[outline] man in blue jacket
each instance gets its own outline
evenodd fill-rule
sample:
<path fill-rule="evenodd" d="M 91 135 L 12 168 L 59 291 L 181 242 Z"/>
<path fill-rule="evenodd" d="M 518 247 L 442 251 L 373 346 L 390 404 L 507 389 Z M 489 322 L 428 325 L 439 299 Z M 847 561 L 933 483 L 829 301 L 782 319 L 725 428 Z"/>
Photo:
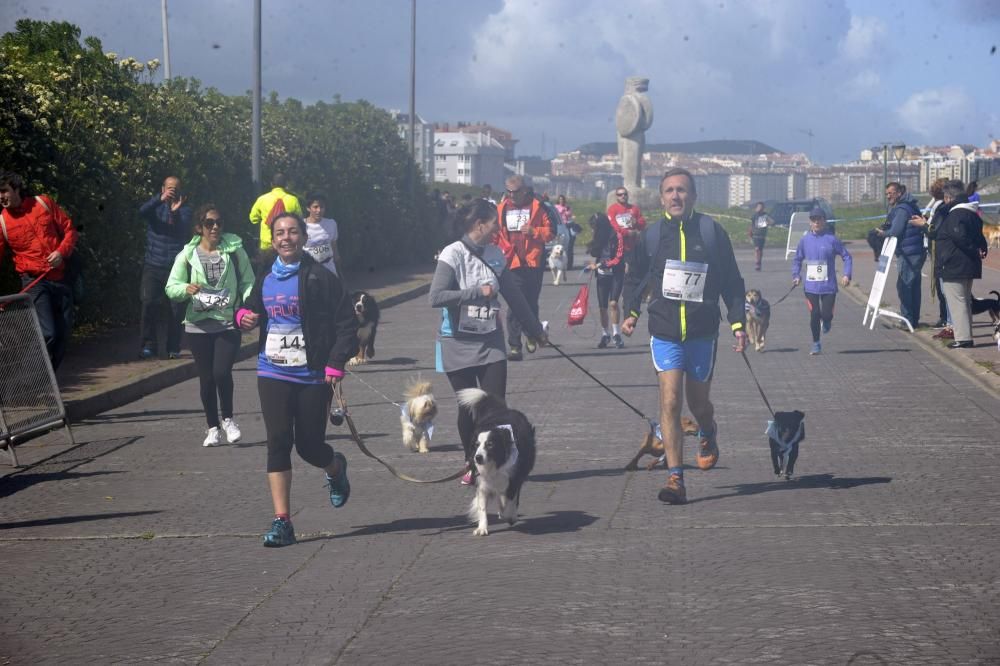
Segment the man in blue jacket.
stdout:
<path fill-rule="evenodd" d="M 176 256 L 192 238 L 191 210 L 181 192 L 181 183 L 179 178 L 171 176 L 164 180 L 160 193 L 154 195 L 139 208 L 139 215 L 146 223 L 146 247 L 141 282 L 141 331 L 142 345 L 140 357 L 146 359 L 157 355 L 157 332 L 159 315 L 166 301 L 170 309 L 170 316 L 166 326 L 166 351 L 169 359 L 179 357 L 182 323 L 185 310 L 184 304 L 174 304 L 167 300 L 164 290 Z"/>
<path fill-rule="evenodd" d="M 914 329 L 918 326 L 921 303 L 921 270 L 926 257 L 926 251 L 923 240 L 923 231 L 918 227 L 908 224 L 911 217 L 921 214 L 916 199 L 908 192 L 903 184 L 891 181 L 886 188 L 886 198 L 890 208 L 887 218 L 888 229 L 875 231 L 881 236 L 898 238 L 895 253 L 897 260 L 897 292 L 900 303 L 900 314 L 910 322 Z"/>

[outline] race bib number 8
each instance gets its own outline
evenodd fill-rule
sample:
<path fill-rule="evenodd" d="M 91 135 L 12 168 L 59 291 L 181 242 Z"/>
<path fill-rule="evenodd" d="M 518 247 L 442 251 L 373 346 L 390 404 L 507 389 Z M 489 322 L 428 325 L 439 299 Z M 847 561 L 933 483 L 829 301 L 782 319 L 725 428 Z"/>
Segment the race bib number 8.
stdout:
<path fill-rule="evenodd" d="M 708 268 L 708 264 L 695 262 L 669 260 L 665 262 L 661 289 L 663 297 L 672 300 L 696 302 L 702 303 Z"/>
<path fill-rule="evenodd" d="M 466 305 L 460 307 L 458 330 L 465 333 L 480 334 L 492 333 L 496 329 L 496 318 L 499 308 L 488 305 Z"/>
<path fill-rule="evenodd" d="M 806 282 L 826 282 L 828 274 L 826 262 L 806 262 Z"/>
<path fill-rule="evenodd" d="M 307 364 L 305 339 L 301 326 L 288 324 L 270 324 L 265 345 L 265 355 L 272 364 L 283 367 L 301 367 Z"/>
<path fill-rule="evenodd" d="M 521 231 L 528 223 L 530 216 L 530 209 L 513 209 L 505 211 L 505 223 L 508 231 Z"/>
<path fill-rule="evenodd" d="M 206 287 L 201 287 L 199 291 L 192 296 L 193 310 L 197 312 L 215 311 L 227 308 L 231 302 L 231 297 L 230 292 L 227 288 L 219 289 L 214 289 Z"/>

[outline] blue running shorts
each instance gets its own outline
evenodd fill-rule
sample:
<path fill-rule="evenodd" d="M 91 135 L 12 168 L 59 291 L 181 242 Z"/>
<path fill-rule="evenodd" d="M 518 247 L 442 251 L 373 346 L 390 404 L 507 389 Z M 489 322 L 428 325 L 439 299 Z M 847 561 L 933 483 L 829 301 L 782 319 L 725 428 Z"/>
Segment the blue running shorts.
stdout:
<path fill-rule="evenodd" d="M 652 358 L 654 366 L 658 372 L 680 369 L 697 381 L 706 382 L 712 380 L 717 347 L 717 338 L 688 340 L 681 342 L 670 341 L 651 336 L 650 343 Z"/>

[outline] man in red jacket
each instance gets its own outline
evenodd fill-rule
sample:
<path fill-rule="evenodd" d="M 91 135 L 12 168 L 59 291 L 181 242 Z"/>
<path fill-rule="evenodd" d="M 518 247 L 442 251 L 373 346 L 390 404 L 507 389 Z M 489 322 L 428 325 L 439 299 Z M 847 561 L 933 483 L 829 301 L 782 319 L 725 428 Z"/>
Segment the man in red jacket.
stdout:
<path fill-rule="evenodd" d="M 53 369 L 57 369 L 65 353 L 66 342 L 72 327 L 73 315 L 72 289 L 66 280 L 66 259 L 73 253 L 78 237 L 71 220 L 48 195 L 27 196 L 23 179 L 17 174 L 3 171 L 0 175 L 0 231 L 0 260 L 9 247 L 23 287 L 34 284 L 27 292 L 34 303 Z"/>
<path fill-rule="evenodd" d="M 628 190 L 624 187 L 618 187 L 615 192 L 616 200 L 607 210 L 607 216 L 613 228 L 623 238 L 623 256 L 626 276 L 633 262 L 633 249 L 640 235 L 646 226 L 646 222 L 638 205 L 630 204 Z M 620 334 L 621 312 L 618 301 L 610 301 L 609 309 L 612 331 L 612 339 L 617 348 L 621 348 L 625 345 Z"/>
<path fill-rule="evenodd" d="M 555 237 L 555 221 L 550 219 L 543 206 L 533 195 L 531 188 L 526 185 L 522 177 L 517 175 L 506 178 L 506 196 L 498 208 L 499 232 L 496 243 L 504 254 L 511 275 L 516 281 L 536 318 L 539 312 L 538 304 L 544 272 L 544 248 L 546 243 Z M 509 308 L 506 319 L 509 348 L 508 361 L 523 361 L 521 334 L 522 326 Z M 535 344 L 529 339 L 526 346 L 529 353 L 535 351 Z"/>

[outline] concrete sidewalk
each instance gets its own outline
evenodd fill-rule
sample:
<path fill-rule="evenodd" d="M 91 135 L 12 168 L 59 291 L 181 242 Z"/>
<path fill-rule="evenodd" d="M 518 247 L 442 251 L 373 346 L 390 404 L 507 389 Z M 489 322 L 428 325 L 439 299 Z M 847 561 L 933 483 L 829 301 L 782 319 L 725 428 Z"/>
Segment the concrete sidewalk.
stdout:
<path fill-rule="evenodd" d="M 921 285 L 923 293 L 920 322 L 929 326 L 918 328 L 913 335 L 906 330 L 900 330 L 899 334 L 962 369 L 986 387 L 1000 396 L 1000 350 L 992 336 L 993 328 L 989 315 L 985 313 L 973 317 L 973 334 L 975 347 L 970 349 L 947 349 L 948 340 L 934 340 L 933 335 L 939 331 L 929 327 L 939 319 L 938 300 L 931 301 L 930 291 L 932 270 L 928 261 L 924 263 Z M 867 303 L 874 277 L 876 267 L 871 250 L 864 241 L 848 241 L 846 245 L 854 261 L 854 283 L 842 291 L 863 305 Z M 988 290 L 1000 290 L 1000 251 L 994 250 L 984 263 L 982 279 L 974 282 L 973 292 L 981 297 L 989 296 Z M 897 271 L 895 258 L 891 265 L 881 301 L 890 309 L 899 313 L 899 301 L 896 289 Z M 898 320 L 880 317 L 875 327 L 895 328 Z M 838 274 L 842 274 L 842 264 L 838 258 L 837 264 Z"/>

